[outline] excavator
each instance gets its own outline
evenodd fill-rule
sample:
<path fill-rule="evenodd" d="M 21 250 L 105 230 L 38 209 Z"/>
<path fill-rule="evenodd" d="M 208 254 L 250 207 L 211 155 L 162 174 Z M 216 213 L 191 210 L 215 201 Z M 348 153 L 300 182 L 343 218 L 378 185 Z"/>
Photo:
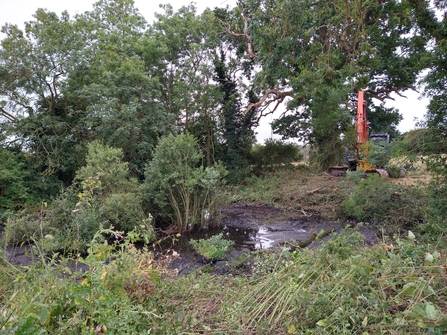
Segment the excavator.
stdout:
<path fill-rule="evenodd" d="M 354 171 L 358 169 L 362 171 L 366 174 L 378 174 L 384 177 L 388 177 L 388 172 L 382 167 L 373 166 L 365 159 L 368 155 L 368 150 L 367 146 L 369 125 L 367 120 L 366 109 L 367 111 L 366 102 L 364 95 L 364 91 L 358 91 L 357 110 L 357 117 L 355 125 L 356 131 L 357 142 L 355 145 L 355 157 L 348 157 L 347 162 L 347 166 L 329 166 L 328 173 L 333 176 L 345 176 L 347 171 Z M 374 134 L 369 136 L 369 139 L 376 143 L 383 142 L 389 143 L 389 134 Z"/>

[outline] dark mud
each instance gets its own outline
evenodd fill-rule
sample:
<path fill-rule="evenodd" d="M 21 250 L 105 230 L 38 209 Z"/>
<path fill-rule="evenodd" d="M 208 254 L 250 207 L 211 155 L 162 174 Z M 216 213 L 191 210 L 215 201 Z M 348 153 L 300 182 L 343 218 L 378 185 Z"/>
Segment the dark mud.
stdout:
<path fill-rule="evenodd" d="M 175 236 L 166 237 L 161 243 L 154 244 L 153 249 L 156 258 L 162 260 L 170 259 L 170 268 L 180 275 L 187 274 L 207 265 L 207 269 L 224 274 L 232 271 L 230 263 L 244 257 L 257 250 L 277 250 L 287 246 L 292 247 L 323 231 L 334 231 L 322 238 L 312 242 L 306 247 L 313 248 L 330 239 L 333 233 L 338 233 L 346 226 L 345 222 L 325 220 L 315 213 L 302 211 L 290 211 L 279 209 L 264 205 L 249 205 L 233 204 L 223 208 L 219 226 L 183 234 L 179 237 Z M 224 237 L 235 242 L 234 246 L 228 253 L 226 259 L 211 263 L 208 263 L 195 253 L 189 243 L 191 239 L 205 239 L 223 232 Z M 31 245 L 23 245 L 19 246 L 8 246 L 5 251 L 5 255 L 9 262 L 15 265 L 28 265 L 39 260 L 34 253 Z M 377 243 L 380 239 L 380 231 L 372 226 L 364 225 L 357 230 L 365 236 L 365 244 L 370 245 Z M 73 271 L 81 270 L 86 271 L 87 267 L 80 263 L 72 263 Z M 244 270 L 249 271 L 249 260 L 247 260 L 248 267 Z"/>
<path fill-rule="evenodd" d="M 334 233 L 338 233 L 347 226 L 346 222 L 324 220 L 316 214 L 302 211 L 291 211 L 283 210 L 264 205 L 246 205 L 234 204 L 223 208 L 220 226 L 216 228 L 209 228 L 184 234 L 180 236 L 165 240 L 162 244 L 157 246 L 156 250 L 161 250 L 170 255 L 175 255 L 171 268 L 177 271 L 180 275 L 189 273 L 203 266 L 206 262 L 197 255 L 189 244 L 190 239 L 205 239 L 222 232 L 225 238 L 235 241 L 234 247 L 230 251 L 225 259 L 207 265 L 219 273 L 233 272 L 228 264 L 255 250 L 278 250 L 287 247 L 293 247 L 299 245 L 301 241 L 306 241 L 324 231 L 331 233 L 310 243 L 307 247 L 314 248 L 328 240 Z M 380 229 L 364 224 L 357 230 L 365 236 L 365 245 L 373 245 L 380 240 Z M 250 272 L 249 265 L 246 270 Z"/>

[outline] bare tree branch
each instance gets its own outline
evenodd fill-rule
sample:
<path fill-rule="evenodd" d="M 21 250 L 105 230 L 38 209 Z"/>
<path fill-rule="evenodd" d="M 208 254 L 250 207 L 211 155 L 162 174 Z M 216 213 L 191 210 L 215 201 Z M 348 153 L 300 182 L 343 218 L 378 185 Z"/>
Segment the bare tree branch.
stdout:
<path fill-rule="evenodd" d="M 275 89 L 271 89 L 266 91 L 264 95 L 258 102 L 249 104 L 244 112 L 246 114 L 253 108 L 257 108 L 265 103 L 261 111 L 261 116 L 264 115 L 263 112 L 271 103 L 276 102 L 275 111 L 278 106 L 278 105 L 284 101 L 284 98 L 292 95 L 293 91 L 288 91 L 280 92 L 279 90 Z M 266 100 L 272 95 L 273 95 L 272 99 L 267 101 Z M 272 112 L 268 113 L 269 114 Z"/>
<path fill-rule="evenodd" d="M 414 91 L 419 93 L 419 91 L 414 87 L 410 85 L 404 85 L 399 87 L 393 88 L 386 88 L 375 90 L 364 90 L 366 91 L 364 92 L 369 94 L 373 97 L 383 102 L 384 101 L 388 99 L 392 100 L 396 100 L 392 97 L 391 98 L 391 93 L 394 93 L 401 97 L 402 97 L 406 98 L 407 97 L 400 92 L 404 89 L 410 89 Z"/>
<path fill-rule="evenodd" d="M 242 17 L 244 21 L 244 28 L 243 33 L 237 33 L 232 30 L 229 24 L 219 19 L 220 23 L 225 27 L 227 33 L 233 36 L 238 37 L 242 37 L 246 39 L 247 40 L 248 54 L 250 59 L 254 59 L 256 56 L 254 49 L 252 40 L 250 36 L 247 32 L 248 28 L 248 22 L 245 16 L 243 14 Z"/>
<path fill-rule="evenodd" d="M 4 110 L 4 109 L 0 107 L 0 114 L 2 114 L 8 119 L 13 122 L 17 121 L 17 118 L 12 115 Z"/>

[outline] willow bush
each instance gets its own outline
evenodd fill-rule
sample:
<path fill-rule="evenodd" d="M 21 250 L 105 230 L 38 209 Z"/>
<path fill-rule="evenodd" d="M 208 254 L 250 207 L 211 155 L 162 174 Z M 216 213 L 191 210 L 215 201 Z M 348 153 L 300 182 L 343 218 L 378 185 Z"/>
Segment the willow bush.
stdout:
<path fill-rule="evenodd" d="M 203 157 L 198 147 L 197 142 L 193 135 L 187 134 L 183 134 L 176 136 L 172 135 L 162 138 L 155 150 L 153 160 L 148 164 L 145 174 L 145 198 L 151 203 L 158 207 L 160 216 L 173 222 L 179 231 L 187 230 L 197 225 L 204 226 L 209 218 L 215 215 L 221 202 L 222 189 L 226 172 L 223 166 L 219 164 L 205 168 L 202 164 Z"/>

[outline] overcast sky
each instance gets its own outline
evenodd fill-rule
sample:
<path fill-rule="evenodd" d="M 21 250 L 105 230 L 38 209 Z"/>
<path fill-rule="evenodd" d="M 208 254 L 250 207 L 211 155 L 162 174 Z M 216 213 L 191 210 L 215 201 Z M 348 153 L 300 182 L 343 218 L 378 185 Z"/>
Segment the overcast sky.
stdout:
<path fill-rule="evenodd" d="M 92 10 L 95 0 L 76 0 L 72 1 L 54 0 L 0 0 L 0 27 L 7 23 L 17 24 L 21 28 L 23 28 L 23 23 L 33 19 L 32 16 L 38 8 L 45 8 L 59 14 L 66 9 L 71 16 L 78 13 L 82 13 L 86 11 Z M 422 118 L 425 113 L 427 102 L 426 100 L 419 100 L 419 94 L 409 91 L 406 95 L 408 99 L 396 97 L 396 101 L 391 101 L 387 103 L 387 107 L 393 107 L 398 108 L 403 115 L 404 119 L 399 126 L 399 130 L 404 132 L 415 128 L 414 118 Z M 153 22 L 155 12 L 162 12 L 158 5 L 169 3 L 176 9 L 184 5 L 188 5 L 191 1 L 185 0 L 134 0 L 136 6 L 149 23 Z M 227 5 L 234 6 L 237 0 L 196 0 L 195 3 L 200 14 L 205 8 L 223 7 Z M 263 119 L 261 125 L 257 130 L 258 134 L 258 142 L 263 143 L 265 138 L 270 138 L 271 134 L 271 128 L 269 124 L 272 120 L 271 115 Z M 4 35 L 0 34 L 0 39 L 4 39 Z M 376 104 L 380 103 L 376 100 Z"/>

